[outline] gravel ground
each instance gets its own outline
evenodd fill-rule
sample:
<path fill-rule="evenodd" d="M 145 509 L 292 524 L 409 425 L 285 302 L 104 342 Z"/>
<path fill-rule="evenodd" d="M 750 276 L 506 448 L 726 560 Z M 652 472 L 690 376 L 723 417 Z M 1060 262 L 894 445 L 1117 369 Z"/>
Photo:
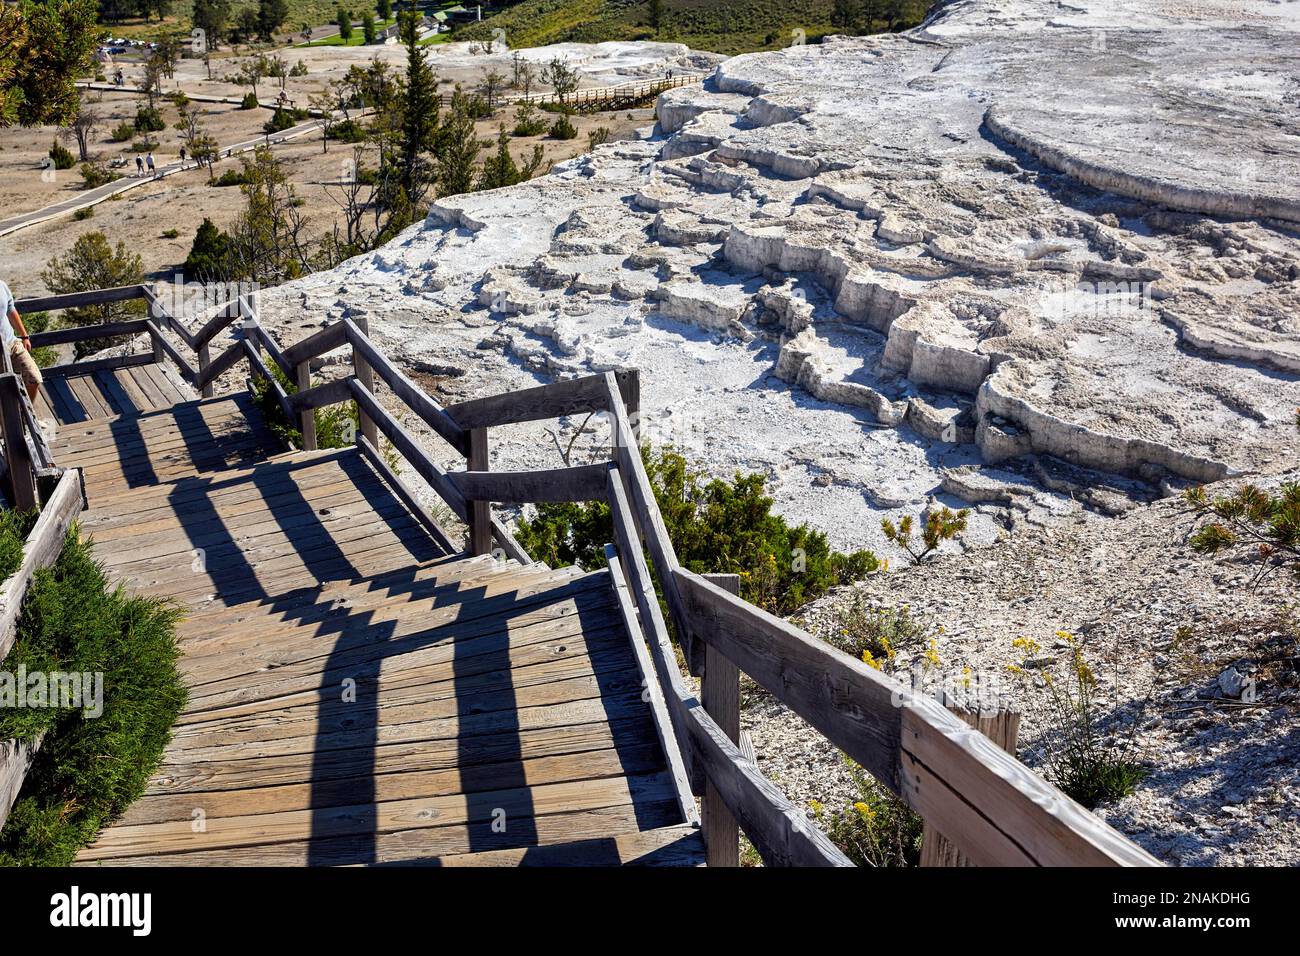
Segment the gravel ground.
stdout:
<path fill-rule="evenodd" d="M 872 608 L 907 609 L 935 634 L 943 677 L 960 681 L 965 667 L 986 680 L 1000 681 L 1022 715 L 1019 758 L 1041 770 L 1044 748 L 1060 733 L 1045 693 L 1008 676 L 1007 665 L 1023 658 L 1011 641 L 1026 636 L 1042 645 L 1035 664 L 1062 677 L 1072 655 L 1059 630 L 1074 635 L 1097 674 L 1099 724 L 1109 740 L 1130 741 L 1131 755 L 1150 771 L 1133 794 L 1096 812 L 1160 859 L 1179 865 L 1300 865 L 1300 670 L 1296 583 L 1279 571 L 1252 588 L 1253 565 L 1245 560 L 1197 556 L 1184 542 L 1194 519 L 1180 499 L 1168 499 L 1111 520 L 1088 516 L 1052 529 L 1024 529 L 986 548 L 944 555 L 921 566 L 894 567 L 854 587 L 837 590 L 805 610 L 800 623 L 822 637 L 834 631 L 838 609 L 859 598 Z M 767 694 L 750 694 L 742 717 L 765 771 L 801 806 L 815 799 L 834 807 L 852 799 L 852 787 L 838 752 Z M 1257 699 L 1252 704 L 1225 693 L 1218 679 L 1230 666 L 1255 678 Z M 1263 481 L 1266 486 L 1300 479 L 1298 470 Z M 901 650 L 897 665 L 904 674 L 916 647 Z"/>

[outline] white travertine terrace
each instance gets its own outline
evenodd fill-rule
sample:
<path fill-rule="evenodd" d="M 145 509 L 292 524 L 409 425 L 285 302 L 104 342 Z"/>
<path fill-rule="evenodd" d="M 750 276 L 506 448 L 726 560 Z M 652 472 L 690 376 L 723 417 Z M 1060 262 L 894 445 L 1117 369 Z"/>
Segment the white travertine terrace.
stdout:
<path fill-rule="evenodd" d="M 930 500 L 979 503 L 973 538 L 1090 503 L 1112 512 L 1187 484 L 1295 464 L 1300 438 L 1293 419 L 1300 404 L 1300 2 L 1185 0 L 949 0 L 910 35 L 844 39 L 725 60 L 704 86 L 675 89 L 659 98 L 655 136 L 605 146 L 527 185 L 437 201 L 427 221 L 376 252 L 264 294 L 264 316 L 284 328 L 359 314 L 411 368 L 437 371 L 453 397 L 495 392 L 542 378 L 639 365 L 651 439 L 675 442 L 711 471 L 765 470 L 781 511 L 827 531 L 837 545 L 877 545 L 880 514 L 921 509 Z M 506 428 L 494 467 L 526 467 L 538 452 Z M 1014 484 L 1013 507 L 995 489 Z"/>

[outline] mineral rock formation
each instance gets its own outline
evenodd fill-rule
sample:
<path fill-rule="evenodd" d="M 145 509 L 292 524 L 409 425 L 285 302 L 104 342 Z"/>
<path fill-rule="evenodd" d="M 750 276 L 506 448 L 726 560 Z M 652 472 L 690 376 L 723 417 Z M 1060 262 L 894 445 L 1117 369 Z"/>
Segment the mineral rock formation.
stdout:
<path fill-rule="evenodd" d="M 827 530 L 838 545 L 877 545 L 880 512 L 920 510 L 934 495 L 955 505 L 979 501 L 972 537 L 1081 505 L 1109 513 L 1188 484 L 1289 465 L 1300 447 L 1300 130 L 1300 3 L 1259 1 L 951 0 L 909 35 L 841 39 L 725 60 L 704 84 L 663 94 L 654 136 L 605 146 L 527 185 L 439 200 L 426 221 L 379 251 L 266 294 L 262 311 L 271 322 L 318 325 L 348 307 L 364 309 L 375 332 L 405 359 L 465 370 L 446 389 L 455 398 L 619 366 L 640 367 L 651 440 L 674 442 L 717 473 L 742 468 L 767 471 L 781 511 Z M 503 429 L 495 468 L 542 463 L 536 429 Z M 1108 485 L 1103 494 L 1045 477 L 1066 471 Z"/>

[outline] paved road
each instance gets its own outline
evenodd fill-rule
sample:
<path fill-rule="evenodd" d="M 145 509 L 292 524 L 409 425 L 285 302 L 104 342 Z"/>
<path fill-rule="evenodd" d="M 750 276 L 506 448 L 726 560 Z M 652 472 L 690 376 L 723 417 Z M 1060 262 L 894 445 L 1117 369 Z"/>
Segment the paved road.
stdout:
<path fill-rule="evenodd" d="M 177 161 L 158 168 L 156 175 L 137 177 L 132 175 L 80 193 L 73 197 L 31 212 L 0 220 L 0 237 L 98 203 L 116 195 L 186 170 L 198 168 L 199 164 L 193 161 L 181 162 Z M 301 137 L 319 129 L 320 120 L 312 120 L 279 133 L 255 138 L 221 148 L 220 155 L 222 159 L 249 151 L 260 145 L 273 145 Z"/>

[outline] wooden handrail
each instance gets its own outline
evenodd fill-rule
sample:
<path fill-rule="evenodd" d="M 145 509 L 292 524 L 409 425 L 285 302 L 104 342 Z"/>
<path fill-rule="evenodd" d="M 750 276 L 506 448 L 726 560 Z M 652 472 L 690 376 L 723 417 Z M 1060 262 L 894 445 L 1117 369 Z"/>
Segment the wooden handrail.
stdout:
<path fill-rule="evenodd" d="M 93 338 L 97 339 L 140 334 L 148 331 L 148 319 L 135 319 L 92 326 L 61 328 L 35 333 L 30 336 L 33 347 L 66 344 Z"/>
<path fill-rule="evenodd" d="M 639 611 L 639 622 L 625 622 L 644 634 L 682 751 L 694 754 L 768 865 L 849 866 L 849 860 L 747 759 L 705 711 L 686 686 L 677 664 L 632 519 L 632 514 L 617 467 L 609 467 L 608 496 L 619 555 L 624 559 L 630 590 Z"/>
<path fill-rule="evenodd" d="M 602 501 L 606 499 L 606 479 L 607 465 L 603 463 L 536 471 L 469 471 L 448 473 L 448 477 L 466 500 L 482 500 L 505 504 L 557 502 Z"/>
<path fill-rule="evenodd" d="M 51 566 L 59 557 L 67 531 L 85 506 L 80 470 L 70 469 L 63 472 L 24 542 L 22 560 L 17 570 L 0 584 L 0 661 L 7 656 L 17 635 L 17 626 L 24 596 L 37 570 Z M 41 738 L 21 743 L 0 741 L 0 827 L 4 823 L 30 766 L 31 759 L 41 744 Z"/>
<path fill-rule="evenodd" d="M 112 288 L 21 299 L 16 301 L 15 305 L 21 313 L 63 310 L 145 297 L 147 290 L 143 285 L 136 284 Z"/>
<path fill-rule="evenodd" d="M 463 454 L 468 454 L 469 449 L 466 429 L 455 421 L 441 406 L 427 395 L 384 355 L 376 349 L 370 339 L 349 320 L 342 320 L 347 340 L 375 373 L 401 401 L 446 441 Z"/>

